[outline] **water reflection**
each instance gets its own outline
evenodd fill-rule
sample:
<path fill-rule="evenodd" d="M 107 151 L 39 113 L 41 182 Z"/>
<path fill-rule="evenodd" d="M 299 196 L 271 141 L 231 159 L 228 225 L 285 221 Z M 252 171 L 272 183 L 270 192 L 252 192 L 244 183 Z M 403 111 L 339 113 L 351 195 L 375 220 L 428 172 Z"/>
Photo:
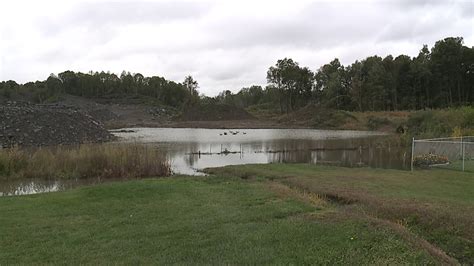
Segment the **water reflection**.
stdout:
<path fill-rule="evenodd" d="M 21 195 L 34 194 L 46 192 L 52 192 L 60 190 L 61 186 L 61 182 L 57 181 L 39 180 L 31 180 L 25 181 L 10 181 L 2 182 L 1 185 L 0 196 L 6 196 Z"/>
<path fill-rule="evenodd" d="M 119 137 L 121 142 L 141 142 L 161 150 L 166 153 L 174 173 L 196 175 L 202 174 L 199 170 L 209 167 L 256 163 L 304 163 L 337 165 L 353 167 L 364 166 L 380 168 L 409 169 L 410 157 L 408 149 L 392 145 L 385 135 L 373 132 L 353 131 L 339 131 L 296 129 L 253 129 L 241 130 L 197 129 L 150 128 L 136 128 L 132 131 L 114 132 Z M 83 185 L 100 184 L 105 180 L 87 179 L 83 180 L 24 180 L 5 182 L 0 182 L 0 196 L 33 194 L 37 193 L 59 191 Z"/>
<path fill-rule="evenodd" d="M 74 188 L 81 186 L 87 186 L 101 184 L 106 182 L 123 181 L 127 179 L 109 179 L 91 178 L 86 179 L 65 179 L 55 180 L 35 179 L 31 179 L 0 181 L 0 196 L 14 196 L 34 194 L 49 192 L 61 191 Z"/>
<path fill-rule="evenodd" d="M 174 173 L 181 174 L 199 174 L 199 170 L 208 167 L 256 163 L 288 162 L 332 164 L 352 167 L 357 166 L 404 169 L 408 168 L 406 149 L 379 144 L 387 137 L 377 132 L 351 131 L 340 131 L 297 129 L 258 129 L 236 130 L 202 129 L 172 129 L 140 128 L 131 133 L 115 133 L 124 141 L 135 141 L 147 143 L 167 152 Z"/>

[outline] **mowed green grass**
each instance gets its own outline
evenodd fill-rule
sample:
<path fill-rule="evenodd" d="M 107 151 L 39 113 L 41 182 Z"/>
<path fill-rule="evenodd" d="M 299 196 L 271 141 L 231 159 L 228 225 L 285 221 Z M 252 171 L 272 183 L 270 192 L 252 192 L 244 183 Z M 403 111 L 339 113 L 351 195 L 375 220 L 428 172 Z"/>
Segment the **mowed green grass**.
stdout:
<path fill-rule="evenodd" d="M 463 167 L 463 163 L 462 160 L 457 160 L 459 161 L 450 162 L 452 163 L 446 166 L 439 166 L 436 168 L 445 169 L 446 169 L 458 171 L 462 171 Z M 468 159 L 470 160 L 465 160 L 464 165 L 464 171 L 472 173 L 474 176 L 474 160 Z"/>
<path fill-rule="evenodd" d="M 468 264 L 474 264 L 474 173 L 439 169 L 408 171 L 362 168 L 349 168 L 309 165 L 303 164 L 270 164 L 268 165 L 248 165 L 236 167 L 232 166 L 207 170 L 213 174 L 228 176 L 239 176 L 247 179 L 260 178 L 272 180 L 300 190 L 309 192 L 345 203 L 352 203 L 345 209 L 358 214 L 384 220 L 401 225 L 415 235 L 429 242 L 460 262 Z"/>
<path fill-rule="evenodd" d="M 436 261 L 424 249 L 418 248 L 407 242 L 392 229 L 376 226 L 363 219 L 332 219 L 332 214 L 341 212 L 335 204 L 312 204 L 291 195 L 285 195 L 271 188 L 266 180 L 244 180 L 239 178 L 211 176 L 198 178 L 182 177 L 113 183 L 81 188 L 63 192 L 0 198 L 0 264 L 46 264 L 51 263 L 72 264 L 200 264 L 357 264 L 405 264 L 409 263 L 426 264 Z"/>

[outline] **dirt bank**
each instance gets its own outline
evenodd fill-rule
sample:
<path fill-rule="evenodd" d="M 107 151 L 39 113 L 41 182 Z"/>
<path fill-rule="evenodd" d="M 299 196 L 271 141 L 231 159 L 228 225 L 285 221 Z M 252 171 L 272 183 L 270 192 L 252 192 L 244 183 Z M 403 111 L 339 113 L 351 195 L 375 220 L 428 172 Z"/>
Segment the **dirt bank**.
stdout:
<path fill-rule="evenodd" d="M 252 115 L 242 108 L 235 106 L 226 104 L 214 103 L 212 104 L 197 104 L 193 106 L 187 107 L 179 117 L 179 120 L 184 121 L 219 121 L 242 120 L 251 120 L 256 119 Z"/>
<path fill-rule="evenodd" d="M 0 105 L 0 147 L 8 147 L 17 145 L 26 146 L 44 146 L 64 144 L 74 144 L 96 142 L 103 142 L 115 139 L 104 127 L 102 123 L 89 115 L 85 114 L 74 108 L 58 104 L 48 105 L 38 105 L 26 103 L 9 102 Z"/>
<path fill-rule="evenodd" d="M 243 109 L 232 106 L 220 104 L 216 105 L 207 105 L 189 108 L 183 112 L 168 106 L 149 105 L 135 100 L 124 101 L 120 99 L 88 99 L 80 97 L 67 95 L 63 97 L 60 103 L 77 109 L 103 123 L 106 128 L 111 129 L 138 127 L 162 127 L 185 128 L 279 128 L 286 127 L 276 121 L 272 121 L 265 119 L 258 119 L 251 115 Z"/>

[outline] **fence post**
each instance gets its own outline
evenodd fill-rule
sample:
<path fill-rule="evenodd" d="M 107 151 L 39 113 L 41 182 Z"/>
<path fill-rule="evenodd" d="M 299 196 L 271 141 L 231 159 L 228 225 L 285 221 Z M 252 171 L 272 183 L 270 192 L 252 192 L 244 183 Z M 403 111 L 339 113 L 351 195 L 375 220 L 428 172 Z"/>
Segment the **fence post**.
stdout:
<path fill-rule="evenodd" d="M 462 171 L 465 171 L 465 149 L 462 135 L 461 137 L 461 141 L 462 153 Z"/>
<path fill-rule="evenodd" d="M 411 157 L 411 171 L 413 171 L 414 165 L 414 151 L 415 139 L 413 136 L 412 140 L 412 144 Z"/>

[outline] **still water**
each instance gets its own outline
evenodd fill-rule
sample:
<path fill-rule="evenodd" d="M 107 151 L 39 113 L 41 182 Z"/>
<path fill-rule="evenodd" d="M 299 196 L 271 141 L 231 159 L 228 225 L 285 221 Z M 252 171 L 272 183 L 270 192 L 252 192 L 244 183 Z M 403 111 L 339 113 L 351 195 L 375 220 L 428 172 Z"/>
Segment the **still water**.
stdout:
<path fill-rule="evenodd" d="M 381 168 L 407 169 L 409 165 L 409 154 L 406 149 L 389 143 L 387 135 L 377 132 L 298 129 L 212 129 L 181 128 L 132 128 L 128 129 L 116 130 L 112 133 L 119 137 L 121 142 L 134 142 L 145 143 L 166 153 L 173 172 L 177 174 L 201 175 L 200 170 L 209 167 L 255 163 L 275 163 L 290 162 L 339 165 L 352 167 L 365 166 Z M 8 183 L 0 183 L 0 196 L 31 194 L 63 190 L 82 185 L 94 184 L 104 182 L 100 180 L 74 180 L 64 181 L 18 180 Z"/>
<path fill-rule="evenodd" d="M 209 167 L 255 163 L 295 162 L 316 164 L 321 163 L 348 166 L 364 166 L 403 169 L 407 168 L 406 150 L 386 144 L 380 145 L 387 138 L 385 134 L 377 132 L 298 129 L 235 129 L 231 130 L 213 129 L 148 128 L 123 129 L 127 132 L 120 132 L 114 133 L 125 142 L 135 142 L 146 143 L 166 152 L 171 164 L 173 172 L 179 174 L 200 174 L 199 170 Z"/>

